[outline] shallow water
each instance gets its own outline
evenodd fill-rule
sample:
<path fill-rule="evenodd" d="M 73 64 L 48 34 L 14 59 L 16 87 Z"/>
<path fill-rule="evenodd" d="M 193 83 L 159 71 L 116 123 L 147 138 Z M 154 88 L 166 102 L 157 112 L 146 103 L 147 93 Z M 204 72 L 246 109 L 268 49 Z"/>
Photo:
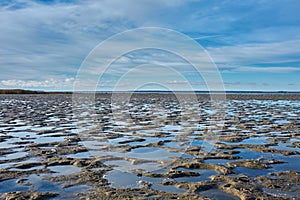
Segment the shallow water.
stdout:
<path fill-rule="evenodd" d="M 176 181 L 183 182 L 195 182 L 206 181 L 210 180 L 210 176 L 219 174 L 216 171 L 212 170 L 194 170 L 182 168 L 177 168 L 177 170 L 187 172 L 194 172 L 199 173 L 199 176 L 189 177 L 185 177 L 175 178 Z"/>
<path fill-rule="evenodd" d="M 211 180 L 211 176 L 220 175 L 219 171 L 211 169 L 188 169 L 180 166 L 186 161 L 217 165 L 227 167 L 230 162 L 242 160 L 278 160 L 286 162 L 281 164 L 270 164 L 268 169 L 260 170 L 237 166 L 231 168 L 234 175 L 244 174 L 253 179 L 257 176 L 264 176 L 269 177 L 271 173 L 290 170 L 299 171 L 300 167 L 299 133 L 300 127 L 300 102 L 292 100 L 227 100 L 224 106 L 226 114 L 223 119 L 214 123 L 213 117 L 216 113 L 205 99 L 192 103 L 188 102 L 190 106 L 181 108 L 174 100 L 165 97 L 153 98 L 136 98 L 129 104 L 130 109 L 126 109 L 120 105 L 113 105 L 113 109 L 119 113 L 110 113 L 107 98 L 97 99 L 97 114 L 90 112 L 87 105 L 79 105 L 80 114 L 73 116 L 71 96 L 57 96 L 53 95 L 45 96 L 8 96 L 2 95 L 0 99 L 1 106 L 5 109 L 0 111 L 0 170 L 6 170 L 6 174 L 17 172 L 21 174 L 16 177 L 0 180 L 0 193 L 32 190 L 58 192 L 60 196 L 53 199 L 70 198 L 75 193 L 87 193 L 89 189 L 97 187 L 91 183 L 84 182 L 65 188 L 61 187 L 68 181 L 50 181 L 47 177 L 73 176 L 88 171 L 103 171 L 103 176 L 110 188 L 131 188 L 142 189 L 147 182 L 150 189 L 177 194 L 190 192 L 175 185 L 164 185 L 160 183 L 167 178 L 168 172 L 173 168 L 185 172 L 196 172 L 201 175 L 195 176 L 183 175 L 177 178 L 171 178 L 170 182 L 181 183 L 191 183 Z M 219 189 L 215 188 L 205 191 L 198 191 L 200 195 L 215 199 L 239 199 Z M 260 152 L 254 147 L 269 144 L 265 148 L 296 152 L 296 155 L 285 155 L 281 152 Z M 232 155 L 240 159 L 232 159 L 213 157 L 221 153 L 226 153 L 231 150 L 239 151 Z M 218 141 L 219 136 L 225 137 L 230 136 L 246 137 L 240 141 Z M 265 190 L 265 192 L 277 195 L 283 194 L 287 197 L 295 195 L 293 193 Z M 165 175 L 165 177 L 153 177 L 144 175 L 145 172 Z M 234 149 L 228 149 L 216 146 L 217 141 Z M 30 166 L 21 166 L 31 162 L 41 164 Z M 15 182 L 21 178 L 26 180 L 24 184 Z M 130 118 L 122 118 L 121 113 Z M 27 109 L 28 105 L 36 109 Z M 150 102 L 157 102 L 158 107 Z M 210 160 L 204 157 L 210 155 Z"/>
<path fill-rule="evenodd" d="M 178 157 L 180 155 L 177 153 L 173 153 L 166 150 L 160 148 L 148 147 L 143 147 L 141 148 L 134 149 L 130 152 L 128 154 L 127 152 L 125 156 L 133 158 L 137 158 L 149 160 L 171 160 L 173 156 L 174 157 Z"/>
<path fill-rule="evenodd" d="M 206 197 L 217 200 L 221 199 L 224 200 L 239 200 L 239 198 L 230 194 L 227 193 L 219 189 L 212 189 L 208 190 L 205 191 L 201 192 L 200 193 L 200 194 Z"/>
<path fill-rule="evenodd" d="M 173 193 L 177 194 L 182 193 L 186 193 L 187 191 L 183 189 L 175 187 L 176 186 L 165 185 L 157 184 L 153 184 L 151 187 L 152 189 L 160 191 Z"/>
<path fill-rule="evenodd" d="M 57 165 L 55 166 L 46 167 L 49 169 L 56 174 L 52 174 L 55 176 L 66 175 L 75 174 L 73 173 L 78 173 L 82 170 L 78 167 L 67 165 L 60 165 L 62 166 Z"/>

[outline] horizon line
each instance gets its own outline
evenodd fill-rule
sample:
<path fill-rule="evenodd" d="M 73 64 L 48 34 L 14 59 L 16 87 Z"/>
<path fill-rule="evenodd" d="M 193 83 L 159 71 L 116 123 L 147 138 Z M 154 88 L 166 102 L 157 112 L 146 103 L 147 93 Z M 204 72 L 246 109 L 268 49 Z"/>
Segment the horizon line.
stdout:
<path fill-rule="evenodd" d="M 8 89 L 4 88 L 6 89 L 0 89 L 0 94 L 3 94 L 11 92 L 20 93 L 28 94 L 33 93 L 31 94 L 56 93 L 175 93 L 173 92 L 180 93 L 196 93 L 201 94 L 220 93 L 218 94 L 225 93 L 266 93 L 287 94 L 300 94 L 300 91 L 296 91 L 276 90 L 270 90 L 266 91 L 262 90 L 226 90 L 222 91 L 214 90 L 216 91 L 202 90 L 135 90 L 137 91 L 131 90 L 122 90 L 118 91 L 108 90 L 100 90 L 92 91 L 88 90 L 84 91 L 84 90 L 80 91 L 64 90 L 42 90 L 22 89 Z"/>

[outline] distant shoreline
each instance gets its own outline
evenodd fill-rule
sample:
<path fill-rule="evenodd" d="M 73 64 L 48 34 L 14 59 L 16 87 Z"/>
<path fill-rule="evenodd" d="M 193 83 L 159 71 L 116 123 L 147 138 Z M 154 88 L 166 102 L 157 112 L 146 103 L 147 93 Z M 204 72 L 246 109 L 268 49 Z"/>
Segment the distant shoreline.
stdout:
<path fill-rule="evenodd" d="M 100 93 L 98 94 L 105 93 L 109 94 L 114 93 L 148 93 L 169 94 L 176 93 L 189 94 L 193 93 L 200 94 L 224 94 L 222 93 L 231 94 L 300 94 L 300 91 L 174 91 L 150 90 L 142 90 L 140 91 L 96 91 L 96 93 Z M 41 91 L 35 90 L 15 89 L 0 89 L 0 94 L 73 94 L 73 92 L 71 91 Z M 90 91 L 76 91 L 76 93 L 95 93 L 91 91 Z"/>
<path fill-rule="evenodd" d="M 72 92 L 63 91 L 59 92 L 61 91 L 52 91 L 54 92 L 46 91 L 40 91 L 32 90 L 16 89 L 0 89 L 0 94 L 72 94 Z"/>

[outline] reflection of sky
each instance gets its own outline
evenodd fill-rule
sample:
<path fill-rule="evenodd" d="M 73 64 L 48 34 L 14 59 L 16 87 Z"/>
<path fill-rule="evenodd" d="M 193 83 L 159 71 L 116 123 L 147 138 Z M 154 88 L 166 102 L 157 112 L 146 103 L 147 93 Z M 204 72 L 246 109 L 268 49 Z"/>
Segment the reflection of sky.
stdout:
<path fill-rule="evenodd" d="M 115 34 L 133 28 L 151 26 L 169 28 L 181 32 L 194 39 L 206 49 L 220 69 L 226 90 L 299 90 L 299 81 L 300 69 L 299 60 L 300 50 L 299 28 L 300 16 L 298 10 L 300 2 L 296 0 L 282 1 L 243 1 L 239 2 L 227 1 L 160 1 L 156 0 L 147 2 L 126 1 L 107 1 L 99 2 L 95 0 L 82 1 L 74 0 L 2 0 L 0 4 L 0 46 L 0 88 L 19 88 L 53 90 L 71 90 L 78 70 L 82 62 L 92 49 L 102 41 Z M 116 72 L 121 72 L 146 60 L 152 62 L 147 64 L 165 64 L 182 69 L 178 72 L 186 73 L 189 82 L 199 89 L 206 89 L 202 79 L 198 77 L 193 77 L 193 73 L 187 74 L 187 65 L 182 64 L 176 57 L 156 52 L 140 52 L 124 56 L 115 65 Z M 135 42 L 134 36 L 111 47 L 118 48 Z M 186 83 L 175 80 L 166 80 L 179 88 Z M 161 40 L 173 40 L 170 38 L 161 36 Z"/>

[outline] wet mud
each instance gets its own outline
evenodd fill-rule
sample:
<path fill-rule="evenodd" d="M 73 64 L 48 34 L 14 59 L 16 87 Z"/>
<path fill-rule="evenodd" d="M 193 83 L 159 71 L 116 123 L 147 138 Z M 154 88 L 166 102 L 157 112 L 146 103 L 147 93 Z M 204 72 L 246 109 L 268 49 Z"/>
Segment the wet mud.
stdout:
<path fill-rule="evenodd" d="M 112 103 L 110 94 L 97 94 L 94 102 L 82 101 L 72 102 L 72 95 L 0 95 L 0 199 L 206 199 L 300 199 L 300 95 L 271 95 L 227 95 L 227 100 L 214 105 L 207 95 L 198 95 L 197 101 L 184 93 L 180 97 L 170 94 L 134 94 L 128 103 L 122 101 L 122 96 L 116 96 L 117 100 Z"/>

